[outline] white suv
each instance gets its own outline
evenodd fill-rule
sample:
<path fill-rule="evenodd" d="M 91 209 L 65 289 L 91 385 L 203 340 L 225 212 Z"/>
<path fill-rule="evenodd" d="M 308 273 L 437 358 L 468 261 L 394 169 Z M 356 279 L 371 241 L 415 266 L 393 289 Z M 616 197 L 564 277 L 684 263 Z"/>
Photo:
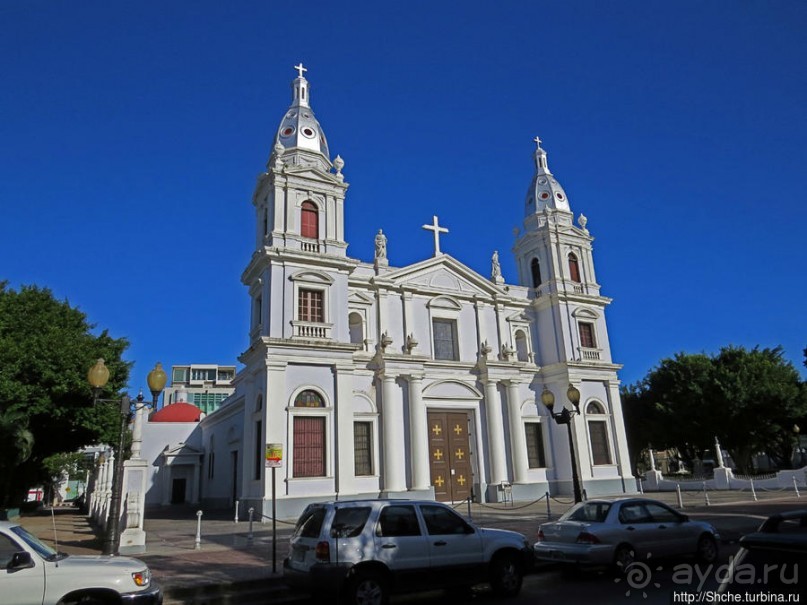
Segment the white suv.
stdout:
<path fill-rule="evenodd" d="M 488 581 L 496 594 L 513 597 L 519 593 L 524 573 L 533 561 L 532 547 L 523 535 L 511 531 L 479 528 L 467 521 L 448 506 L 432 501 L 393 500 L 334 501 L 309 505 L 300 516 L 291 539 L 289 556 L 284 562 L 284 577 L 288 584 L 315 594 L 344 597 L 348 603 L 383 605 L 392 592 L 409 592 L 442 588 L 465 588 Z"/>

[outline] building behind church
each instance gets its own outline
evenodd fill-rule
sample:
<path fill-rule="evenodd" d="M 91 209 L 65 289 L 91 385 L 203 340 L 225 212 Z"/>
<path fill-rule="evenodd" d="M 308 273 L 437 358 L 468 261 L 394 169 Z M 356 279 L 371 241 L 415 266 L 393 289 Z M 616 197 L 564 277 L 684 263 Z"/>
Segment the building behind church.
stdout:
<path fill-rule="evenodd" d="M 434 233 L 434 256 L 399 268 L 389 261 L 386 236 L 378 230 L 373 263 L 348 257 L 344 226 L 350 215 L 343 159 L 332 157 L 324 133 L 311 108 L 309 85 L 301 65 L 292 84 L 292 100 L 274 137 L 269 161 L 254 190 L 254 251 L 240 279 L 248 290 L 251 308 L 249 346 L 239 359 L 245 365 L 232 382 L 236 392 L 217 410 L 189 426 L 186 440 L 150 446 L 184 463 L 183 477 L 201 477 L 189 496 L 209 506 L 231 506 L 235 500 L 270 515 L 273 475 L 279 516 L 295 516 L 309 501 L 386 496 L 491 502 L 502 500 L 505 485 L 516 501 L 572 493 L 572 472 L 567 427 L 554 422 L 541 400 L 547 390 L 555 396 L 557 410 L 566 403 L 569 384 L 580 390 L 580 413 L 571 424 L 580 480 L 588 496 L 635 492 L 625 435 L 616 365 L 612 360 L 604 313 L 610 299 L 602 295 L 593 269 L 592 238 L 583 215 L 576 222 L 564 190 L 549 170 L 546 152 L 536 138 L 535 170 L 523 204 L 523 221 L 513 248 L 518 269 L 518 283 L 504 283 L 496 252 L 487 277 L 440 250 L 439 216 L 423 226 Z M 264 462 L 269 444 L 282 446 L 282 464 L 272 473 Z M 171 485 L 170 468 L 155 464 L 163 486 Z M 516 199 L 511 207 L 514 217 L 520 210 Z"/>

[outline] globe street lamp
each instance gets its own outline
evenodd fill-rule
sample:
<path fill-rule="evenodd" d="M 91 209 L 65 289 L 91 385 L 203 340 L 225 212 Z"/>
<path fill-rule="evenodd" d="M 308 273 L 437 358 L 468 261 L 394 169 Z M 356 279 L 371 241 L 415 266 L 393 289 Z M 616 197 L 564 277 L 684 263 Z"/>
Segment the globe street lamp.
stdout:
<path fill-rule="evenodd" d="M 566 393 L 568 399 L 574 407 L 574 409 L 569 409 L 564 405 L 562 411 L 555 413 L 553 411 L 555 400 L 554 394 L 545 387 L 541 395 L 542 403 L 546 406 L 551 416 L 557 423 L 561 425 L 565 424 L 567 428 L 570 452 L 572 472 L 572 478 L 575 503 L 583 501 L 578 472 L 572 428 L 572 417 L 579 414 L 580 391 L 570 383 Z"/>
<path fill-rule="evenodd" d="M 120 535 L 120 525 L 122 489 L 124 466 L 124 451 L 126 430 L 132 411 L 137 411 L 149 405 L 145 402 L 141 391 L 133 407 L 131 398 L 126 393 L 119 399 L 105 399 L 99 398 L 99 394 L 109 379 L 109 371 L 101 358 L 88 370 L 87 379 L 94 392 L 94 402 L 118 403 L 120 416 L 119 439 L 113 472 L 112 487 L 106 530 L 102 552 L 107 555 L 118 554 Z M 155 404 L 166 382 L 166 376 L 159 362 L 148 376 L 148 381 Z"/>

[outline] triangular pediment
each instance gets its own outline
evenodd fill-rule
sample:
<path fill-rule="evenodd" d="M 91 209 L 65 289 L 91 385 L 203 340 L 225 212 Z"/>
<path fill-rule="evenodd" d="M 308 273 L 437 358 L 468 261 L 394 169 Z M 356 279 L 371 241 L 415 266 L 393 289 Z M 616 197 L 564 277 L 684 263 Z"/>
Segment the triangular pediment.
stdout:
<path fill-rule="evenodd" d="M 486 297 L 503 294 L 504 290 L 465 265 L 448 255 L 441 255 L 397 270 L 384 276 L 397 286 L 432 292 L 449 293 L 466 297 L 475 295 Z"/>
<path fill-rule="evenodd" d="M 162 453 L 165 458 L 172 458 L 190 456 L 200 456 L 204 453 L 198 449 L 181 442 L 180 443 L 166 446 Z"/>
<path fill-rule="evenodd" d="M 370 296 L 361 292 L 354 291 L 349 294 L 348 301 L 349 304 L 363 306 L 372 305 L 374 301 L 373 297 Z"/>
<path fill-rule="evenodd" d="M 287 166 L 284 171 L 286 178 L 299 178 L 307 180 L 314 181 L 329 185 L 338 184 L 342 185 L 333 173 L 327 173 L 313 167 L 304 165 L 298 166 Z"/>

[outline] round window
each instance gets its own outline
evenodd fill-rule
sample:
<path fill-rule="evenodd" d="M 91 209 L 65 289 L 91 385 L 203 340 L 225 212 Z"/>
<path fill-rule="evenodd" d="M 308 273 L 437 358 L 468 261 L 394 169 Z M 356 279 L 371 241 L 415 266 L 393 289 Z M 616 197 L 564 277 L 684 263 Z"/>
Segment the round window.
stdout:
<path fill-rule="evenodd" d="M 541 199 L 547 199 L 550 197 L 548 193 L 546 192 L 542 192 L 540 195 Z"/>
<path fill-rule="evenodd" d="M 303 135 L 307 137 L 308 138 L 314 138 L 316 134 L 314 130 L 312 128 L 308 127 L 304 127 L 301 131 Z"/>
<path fill-rule="evenodd" d="M 286 137 L 293 135 L 295 131 L 294 127 L 290 126 L 287 126 L 281 130 L 281 136 Z"/>
<path fill-rule="evenodd" d="M 557 199 L 562 200 L 564 199 L 564 197 L 562 193 L 558 192 L 556 192 L 556 195 Z"/>

